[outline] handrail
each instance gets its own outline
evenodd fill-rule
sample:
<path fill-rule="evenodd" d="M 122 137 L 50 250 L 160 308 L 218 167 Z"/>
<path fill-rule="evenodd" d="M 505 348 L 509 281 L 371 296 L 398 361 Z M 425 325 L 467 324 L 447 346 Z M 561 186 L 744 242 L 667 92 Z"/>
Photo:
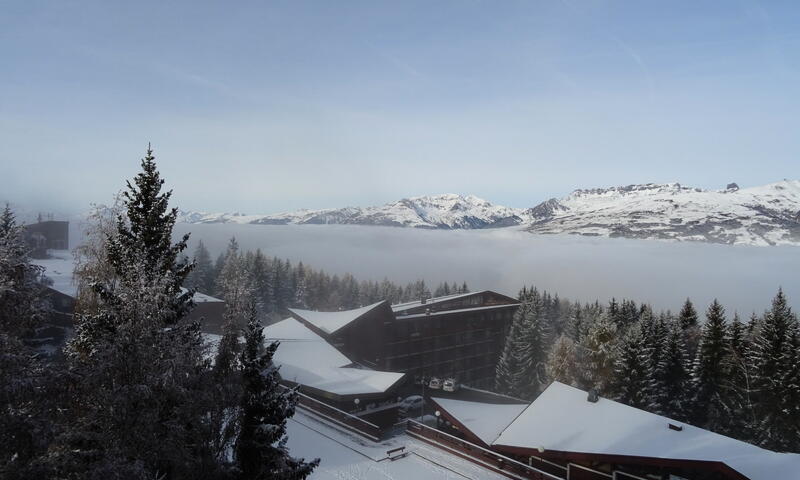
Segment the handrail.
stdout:
<path fill-rule="evenodd" d="M 321 405 L 328 409 L 333 410 L 345 416 L 366 424 L 367 425 L 375 429 L 380 430 L 380 427 L 355 415 L 337 408 L 319 400 L 318 400 L 299 391 L 297 391 L 298 396 L 302 397 L 316 403 Z M 279 385 L 288 391 L 290 388 L 283 385 Z"/>
<path fill-rule="evenodd" d="M 410 424 L 414 424 L 418 427 L 429 430 L 436 433 L 438 435 L 443 435 L 456 442 L 468 445 L 485 453 L 497 460 L 520 467 L 526 471 L 542 475 L 553 480 L 563 480 L 562 478 L 516 460 L 480 446 L 466 440 L 459 438 L 437 429 L 433 428 L 411 419 L 406 420 Z M 410 431 L 408 432 L 413 434 L 416 432 Z"/>

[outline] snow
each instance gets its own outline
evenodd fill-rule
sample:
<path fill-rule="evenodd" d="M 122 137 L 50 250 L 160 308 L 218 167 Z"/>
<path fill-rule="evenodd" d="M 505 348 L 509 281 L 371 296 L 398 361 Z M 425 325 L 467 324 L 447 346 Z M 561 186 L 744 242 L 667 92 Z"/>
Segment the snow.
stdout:
<path fill-rule="evenodd" d="M 524 210 L 496 205 L 472 195 L 465 196 L 449 193 L 445 194 L 412 197 L 406 198 L 380 206 L 362 207 L 348 207 L 337 209 L 309 210 L 301 210 L 270 215 L 248 215 L 233 213 L 180 212 L 179 221 L 186 223 L 318 224 L 362 224 L 409 227 L 454 229 L 514 225 L 519 224 L 522 220 L 519 216 Z"/>
<path fill-rule="evenodd" d="M 496 404 L 458 400 L 447 398 L 432 397 L 431 399 L 454 417 L 485 443 L 490 446 L 500 435 L 505 427 L 510 423 L 527 408 L 528 404 Z"/>
<path fill-rule="evenodd" d="M 364 315 L 385 302 L 381 301 L 361 308 L 350 310 L 331 312 L 322 312 L 309 310 L 293 309 L 288 309 L 292 314 L 303 319 L 328 334 L 332 334 Z"/>
<path fill-rule="evenodd" d="M 401 434 L 379 443 L 369 441 L 338 429 L 329 424 L 298 409 L 294 417 L 287 422 L 288 447 L 292 456 L 303 457 L 307 460 L 320 457 L 321 463 L 308 478 L 312 480 L 371 480 L 442 479 L 502 480 L 507 478 L 406 435 Z M 403 446 L 409 454 L 402 458 L 392 461 L 387 459 L 386 451 Z"/>
<path fill-rule="evenodd" d="M 288 318 L 265 328 L 265 336 L 268 341 L 277 340 L 281 342 L 274 356 L 275 363 L 281 366 L 280 374 L 283 379 L 339 395 L 353 395 L 385 392 L 403 378 L 404 373 L 387 372 L 349 367 L 353 362 L 331 345 L 296 319 Z"/>
<path fill-rule="evenodd" d="M 406 198 L 380 206 L 316 210 L 303 210 L 272 215 L 215 214 L 199 212 L 181 212 L 179 220 L 188 223 L 287 224 L 347 224 L 446 229 L 465 229 L 526 226 L 531 233 L 567 233 L 584 235 L 625 237 L 754 245 L 800 245 L 798 218 L 800 211 L 800 181 L 784 181 L 745 189 L 705 190 L 684 186 L 677 183 L 633 185 L 601 189 L 577 190 L 565 197 L 549 199 L 532 208 L 524 209 L 496 205 L 472 195 L 442 194 Z"/>
<path fill-rule="evenodd" d="M 555 381 L 493 441 L 493 446 L 512 446 L 528 448 L 542 447 L 547 450 L 657 458 L 722 462 L 753 480 L 766 480 L 795 477 L 800 469 L 800 455 L 776 453 L 721 435 L 603 398 L 594 403 L 588 401 L 586 392 Z M 682 432 L 668 428 L 669 424 L 681 426 Z"/>
<path fill-rule="evenodd" d="M 78 289 L 77 283 L 74 278 L 74 259 L 70 251 L 52 251 L 47 251 L 52 258 L 42 259 L 32 259 L 31 263 L 44 267 L 44 275 L 53 281 L 51 288 L 63 294 L 74 298 L 77 297 Z M 216 302 L 222 302 L 224 301 L 216 298 L 199 292 L 195 292 L 193 299 L 195 303 Z M 188 289 L 181 288 L 183 293 Z"/>
<path fill-rule="evenodd" d="M 45 276 L 52 280 L 53 284 L 50 288 L 73 298 L 77 296 L 77 285 L 73 280 L 74 260 L 70 252 L 66 251 L 57 251 L 59 252 L 49 251 L 52 258 L 44 259 L 32 259 L 31 263 L 44 267 L 44 272 Z"/>
<path fill-rule="evenodd" d="M 449 295 L 427 299 L 425 304 L 424 304 L 419 300 L 408 302 L 392 305 L 392 310 L 395 312 L 399 312 L 419 307 L 423 305 L 431 305 L 464 297 L 481 293 L 488 292 L 487 290 L 479 292 L 472 292 Z"/>
<path fill-rule="evenodd" d="M 684 186 L 677 183 L 636 185 L 603 189 L 577 190 L 567 197 L 548 200 L 546 209 L 541 205 L 527 212 L 535 217 L 529 231 L 535 233 L 572 233 L 608 236 L 619 235 L 633 237 L 716 242 L 737 244 L 760 245 L 800 244 L 797 229 L 798 214 L 800 210 L 800 181 L 786 180 L 762 186 L 735 190 L 708 191 Z M 547 213 L 538 217 L 534 214 L 536 210 Z"/>

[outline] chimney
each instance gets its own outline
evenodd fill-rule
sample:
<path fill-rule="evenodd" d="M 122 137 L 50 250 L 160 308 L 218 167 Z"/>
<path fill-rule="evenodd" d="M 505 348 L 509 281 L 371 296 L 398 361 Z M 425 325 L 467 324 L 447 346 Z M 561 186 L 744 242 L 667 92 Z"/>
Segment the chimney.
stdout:
<path fill-rule="evenodd" d="M 592 403 L 597 403 L 599 398 L 597 391 L 593 388 L 588 391 L 587 401 L 591 402 Z"/>

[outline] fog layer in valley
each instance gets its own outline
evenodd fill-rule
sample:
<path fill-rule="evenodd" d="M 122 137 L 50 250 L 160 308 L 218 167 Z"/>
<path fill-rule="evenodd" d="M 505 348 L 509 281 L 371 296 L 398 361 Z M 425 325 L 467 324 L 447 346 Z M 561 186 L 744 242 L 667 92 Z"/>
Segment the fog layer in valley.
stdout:
<path fill-rule="evenodd" d="M 677 310 L 688 295 L 703 309 L 716 296 L 732 315 L 734 308 L 744 315 L 765 309 L 780 285 L 794 305 L 800 305 L 800 287 L 797 274 L 800 263 L 800 247 L 754 247 L 554 235 L 534 235 L 514 229 L 452 231 L 333 225 L 280 226 L 217 224 L 177 224 L 175 235 L 192 232 L 189 253 L 201 238 L 215 257 L 224 249 L 230 237 L 235 236 L 243 250 L 261 248 L 266 254 L 305 263 L 332 273 L 350 272 L 358 278 L 379 280 L 385 277 L 403 283 L 423 277 L 434 286 L 441 281 L 467 281 L 471 289 L 491 289 L 514 295 L 523 284 L 534 285 L 571 299 L 589 300 L 625 297 L 652 303 L 654 307 Z"/>

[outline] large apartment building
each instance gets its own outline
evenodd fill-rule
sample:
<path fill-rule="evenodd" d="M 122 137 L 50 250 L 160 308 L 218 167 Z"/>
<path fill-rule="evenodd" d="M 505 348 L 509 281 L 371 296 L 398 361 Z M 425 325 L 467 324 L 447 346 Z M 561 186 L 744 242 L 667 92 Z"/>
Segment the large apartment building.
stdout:
<path fill-rule="evenodd" d="M 494 383 L 495 367 L 514 313 L 519 304 L 515 299 L 492 291 L 482 291 L 421 300 L 402 304 L 390 305 L 385 301 L 350 311 L 324 312 L 290 309 L 292 316 L 306 325 L 354 360 L 370 368 L 406 373 L 417 380 L 429 377 L 454 377 L 461 383 L 476 387 L 491 387 Z"/>

